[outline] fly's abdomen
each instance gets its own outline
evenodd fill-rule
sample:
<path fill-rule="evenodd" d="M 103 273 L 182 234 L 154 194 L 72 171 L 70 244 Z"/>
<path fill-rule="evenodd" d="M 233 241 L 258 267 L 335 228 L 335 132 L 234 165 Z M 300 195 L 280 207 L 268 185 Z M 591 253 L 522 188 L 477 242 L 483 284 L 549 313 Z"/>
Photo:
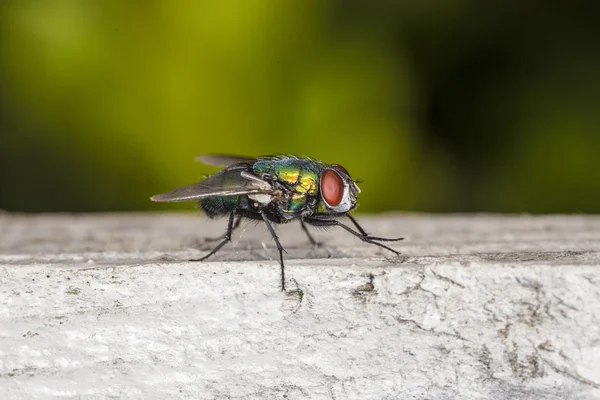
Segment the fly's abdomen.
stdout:
<path fill-rule="evenodd" d="M 246 210 L 250 208 L 249 199 L 245 196 L 229 196 L 227 197 L 210 197 L 202 199 L 198 202 L 201 208 L 209 218 L 213 218 L 229 214 L 234 210 Z"/>

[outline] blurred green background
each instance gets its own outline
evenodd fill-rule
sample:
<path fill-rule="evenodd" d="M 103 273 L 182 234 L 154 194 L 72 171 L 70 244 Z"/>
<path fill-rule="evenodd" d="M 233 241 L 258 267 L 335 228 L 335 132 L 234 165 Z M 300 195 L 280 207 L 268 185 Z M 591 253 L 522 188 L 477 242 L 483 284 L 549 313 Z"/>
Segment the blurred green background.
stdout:
<path fill-rule="evenodd" d="M 192 182 L 215 170 L 193 162 L 194 155 L 211 152 L 250 155 L 293 153 L 344 165 L 361 184 L 360 211 L 410 210 L 415 211 L 583 212 L 600 213 L 600 3 L 591 1 L 564 2 L 485 0 L 396 1 L 260 0 L 217 1 L 95 0 L 5 0 L 0 3 L 0 209 L 19 211 L 101 211 L 193 208 L 194 204 L 162 205 L 151 203 L 148 196 Z"/>

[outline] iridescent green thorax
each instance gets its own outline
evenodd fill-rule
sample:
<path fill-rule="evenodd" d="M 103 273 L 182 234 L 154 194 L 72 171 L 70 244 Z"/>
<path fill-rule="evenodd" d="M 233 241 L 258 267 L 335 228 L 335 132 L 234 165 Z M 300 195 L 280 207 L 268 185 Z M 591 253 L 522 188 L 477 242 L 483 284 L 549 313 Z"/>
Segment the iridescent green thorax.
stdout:
<path fill-rule="evenodd" d="M 268 180 L 272 179 L 276 181 L 290 189 L 290 194 L 288 200 L 280 204 L 280 211 L 285 215 L 291 217 L 295 214 L 302 213 L 306 210 L 308 210 L 319 201 L 319 183 L 321 174 L 326 166 L 317 161 L 306 159 L 302 159 L 291 157 L 277 157 L 279 158 L 260 159 L 255 162 L 252 170 L 260 177 Z"/>

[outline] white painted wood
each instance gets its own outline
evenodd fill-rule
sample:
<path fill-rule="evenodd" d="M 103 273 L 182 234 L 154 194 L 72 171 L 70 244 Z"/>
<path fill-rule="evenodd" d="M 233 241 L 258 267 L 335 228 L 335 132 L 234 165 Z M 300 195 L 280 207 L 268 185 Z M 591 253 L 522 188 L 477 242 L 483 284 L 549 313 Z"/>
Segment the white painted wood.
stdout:
<path fill-rule="evenodd" d="M 315 233 L 323 248 L 312 248 L 295 222 L 279 228 L 278 234 L 286 250 L 288 287 L 302 291 L 285 295 L 279 289 L 279 269 L 276 250 L 263 225 L 243 224 L 231 243 L 209 262 L 191 263 L 186 260 L 199 257 L 217 243 L 203 241 L 202 237 L 222 235 L 227 221 L 209 221 L 194 214 L 126 215 L 51 215 L 31 216 L 0 214 L 0 391 L 2 399 L 98 399 L 102 398 L 155 399 L 456 399 L 600 399 L 600 217 L 581 216 L 394 215 L 359 219 L 367 230 L 377 235 L 406 236 L 406 241 L 391 245 L 404 253 L 399 257 L 364 243 L 340 229 Z"/>

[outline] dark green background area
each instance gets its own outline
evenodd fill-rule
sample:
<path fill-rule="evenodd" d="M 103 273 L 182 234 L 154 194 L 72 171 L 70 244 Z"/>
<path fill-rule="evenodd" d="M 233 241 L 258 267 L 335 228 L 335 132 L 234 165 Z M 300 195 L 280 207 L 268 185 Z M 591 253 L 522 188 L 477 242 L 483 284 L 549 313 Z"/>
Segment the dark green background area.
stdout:
<path fill-rule="evenodd" d="M 487 0 L 398 1 L 268 0 L 220 1 L 6 0 L 0 3 L 0 209 L 19 211 L 100 211 L 190 208 L 194 205 L 160 205 L 149 202 L 149 196 L 195 181 L 216 170 L 193 162 L 195 154 L 224 153 L 251 155 L 290 153 L 342 164 L 361 182 L 360 211 L 409 210 L 415 211 L 600 212 L 600 3 L 589 1 L 556 2 Z"/>

